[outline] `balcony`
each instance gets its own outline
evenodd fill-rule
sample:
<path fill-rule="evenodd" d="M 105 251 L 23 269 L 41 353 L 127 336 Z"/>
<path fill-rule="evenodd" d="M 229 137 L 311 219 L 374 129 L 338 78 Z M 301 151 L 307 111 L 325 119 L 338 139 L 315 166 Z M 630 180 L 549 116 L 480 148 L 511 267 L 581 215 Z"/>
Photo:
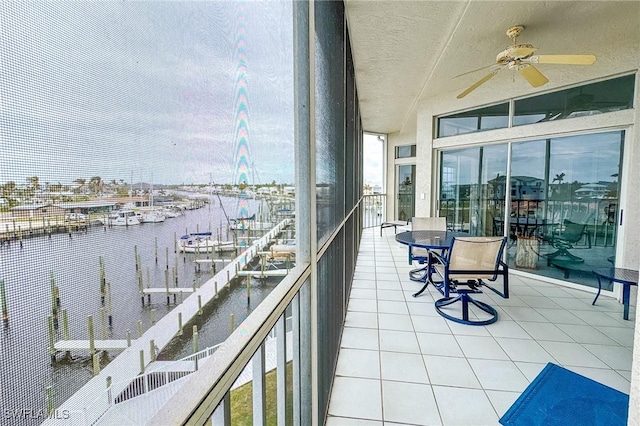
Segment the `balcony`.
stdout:
<path fill-rule="evenodd" d="M 391 227 L 380 236 L 379 228 L 364 229 L 346 316 L 328 412 L 327 425 L 359 424 L 381 425 L 388 422 L 396 424 L 498 424 L 498 420 L 549 361 L 628 394 L 630 390 L 635 307 L 631 307 L 630 320 L 622 319 L 623 305 L 610 298 L 599 299 L 596 306 L 592 306 L 593 294 L 510 273 L 510 299 L 486 293 L 480 297 L 498 309 L 500 320 L 489 326 L 464 326 L 445 320 L 434 311 L 434 301 L 440 294 L 432 289 L 416 299 L 411 296 L 420 284 L 408 280 L 407 247 L 396 243 Z"/>

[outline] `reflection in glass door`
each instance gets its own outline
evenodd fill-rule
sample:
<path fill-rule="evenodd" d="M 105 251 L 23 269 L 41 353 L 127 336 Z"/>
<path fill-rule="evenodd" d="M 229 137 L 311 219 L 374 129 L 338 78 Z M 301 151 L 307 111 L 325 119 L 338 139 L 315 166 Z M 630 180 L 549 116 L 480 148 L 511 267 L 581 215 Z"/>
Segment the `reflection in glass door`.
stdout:
<path fill-rule="evenodd" d="M 473 235 L 477 235 L 479 206 L 477 201 L 479 196 L 478 174 L 479 170 L 480 148 L 473 148 L 461 150 L 442 152 L 441 181 L 439 210 L 439 216 L 446 217 L 448 229 L 464 232 L 469 232 Z"/>
<path fill-rule="evenodd" d="M 407 221 L 415 216 L 415 175 L 416 165 L 400 165 L 397 169 L 397 173 L 396 177 L 398 198 L 397 208 L 396 213 L 398 220 L 403 220 Z"/>
<path fill-rule="evenodd" d="M 593 287 L 598 284 L 591 271 L 596 268 L 614 266 L 620 213 L 619 182 L 624 131 L 599 133 L 512 143 L 510 182 L 507 182 L 507 144 L 441 152 L 439 216 L 446 216 L 449 229 L 468 232 L 472 235 L 508 235 L 507 260 L 509 267 Z M 610 283 L 602 289 L 612 290 Z M 510 202 L 506 204 L 507 194 Z"/>

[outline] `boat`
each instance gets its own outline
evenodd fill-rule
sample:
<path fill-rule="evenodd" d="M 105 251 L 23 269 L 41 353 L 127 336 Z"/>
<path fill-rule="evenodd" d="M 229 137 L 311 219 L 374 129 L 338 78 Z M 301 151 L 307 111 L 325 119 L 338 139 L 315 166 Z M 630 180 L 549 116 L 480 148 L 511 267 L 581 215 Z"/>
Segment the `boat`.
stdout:
<path fill-rule="evenodd" d="M 269 222 L 257 222 L 255 213 L 251 217 L 245 218 L 229 219 L 229 228 L 232 230 L 236 230 L 245 231 L 249 230 L 254 231 L 267 231 L 272 229 L 274 225 Z"/>
<path fill-rule="evenodd" d="M 132 210 L 119 210 L 112 215 L 109 220 L 111 225 L 116 226 L 126 226 L 139 225 L 140 221 L 138 215 Z"/>
<path fill-rule="evenodd" d="M 182 211 L 180 208 L 176 207 L 168 206 L 166 206 L 161 209 L 163 215 L 167 218 L 173 218 L 178 217 L 182 215 Z"/>
<path fill-rule="evenodd" d="M 184 235 L 180 237 L 179 246 L 179 251 L 187 253 L 207 253 L 215 251 L 217 252 L 222 251 L 235 251 L 235 246 L 232 241 L 228 242 L 221 242 L 212 238 L 212 232 L 199 232 L 197 233 L 192 233 Z"/>
<path fill-rule="evenodd" d="M 142 218 L 141 222 L 144 223 L 155 223 L 164 222 L 166 218 L 162 211 L 161 212 L 157 210 L 151 210 L 153 211 L 142 212 L 141 214 Z"/>

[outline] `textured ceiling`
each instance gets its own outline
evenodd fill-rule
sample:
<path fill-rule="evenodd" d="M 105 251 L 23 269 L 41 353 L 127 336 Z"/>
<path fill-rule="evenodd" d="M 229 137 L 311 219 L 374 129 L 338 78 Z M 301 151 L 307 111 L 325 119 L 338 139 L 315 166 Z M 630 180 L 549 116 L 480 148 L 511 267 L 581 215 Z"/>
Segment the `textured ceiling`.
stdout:
<path fill-rule="evenodd" d="M 597 63 L 589 67 L 589 73 L 606 75 L 608 62 L 622 60 L 611 56 L 632 52 L 636 57 L 640 43 L 640 1 L 454 1 L 396 1 L 346 0 L 345 5 L 364 129 L 371 132 L 391 133 L 410 129 L 415 121 L 416 106 L 421 98 L 448 96 L 452 98 L 486 74 L 487 70 L 474 72 L 455 78 L 459 74 L 494 64 L 497 53 L 511 44 L 505 33 L 510 26 L 521 24 L 527 27 L 517 41 L 534 44 L 540 54 L 595 54 L 598 58 Z M 535 91 L 518 76 L 513 77 L 508 70 L 504 70 L 467 97 L 482 105 L 485 91 L 506 87 L 504 83 L 512 81 L 516 96 Z M 575 81 L 585 77 L 585 66 L 537 65 L 551 83 Z M 638 68 L 639 58 L 628 58 L 628 69 Z"/>

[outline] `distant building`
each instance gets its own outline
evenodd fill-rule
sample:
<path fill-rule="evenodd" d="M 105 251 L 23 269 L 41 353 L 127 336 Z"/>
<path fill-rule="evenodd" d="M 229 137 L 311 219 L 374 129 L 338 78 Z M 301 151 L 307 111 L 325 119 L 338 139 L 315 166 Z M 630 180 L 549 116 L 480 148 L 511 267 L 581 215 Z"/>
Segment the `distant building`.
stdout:
<path fill-rule="evenodd" d="M 65 210 L 57 206 L 41 204 L 30 204 L 13 207 L 10 211 L 12 218 L 19 220 L 38 219 L 65 216 Z"/>

